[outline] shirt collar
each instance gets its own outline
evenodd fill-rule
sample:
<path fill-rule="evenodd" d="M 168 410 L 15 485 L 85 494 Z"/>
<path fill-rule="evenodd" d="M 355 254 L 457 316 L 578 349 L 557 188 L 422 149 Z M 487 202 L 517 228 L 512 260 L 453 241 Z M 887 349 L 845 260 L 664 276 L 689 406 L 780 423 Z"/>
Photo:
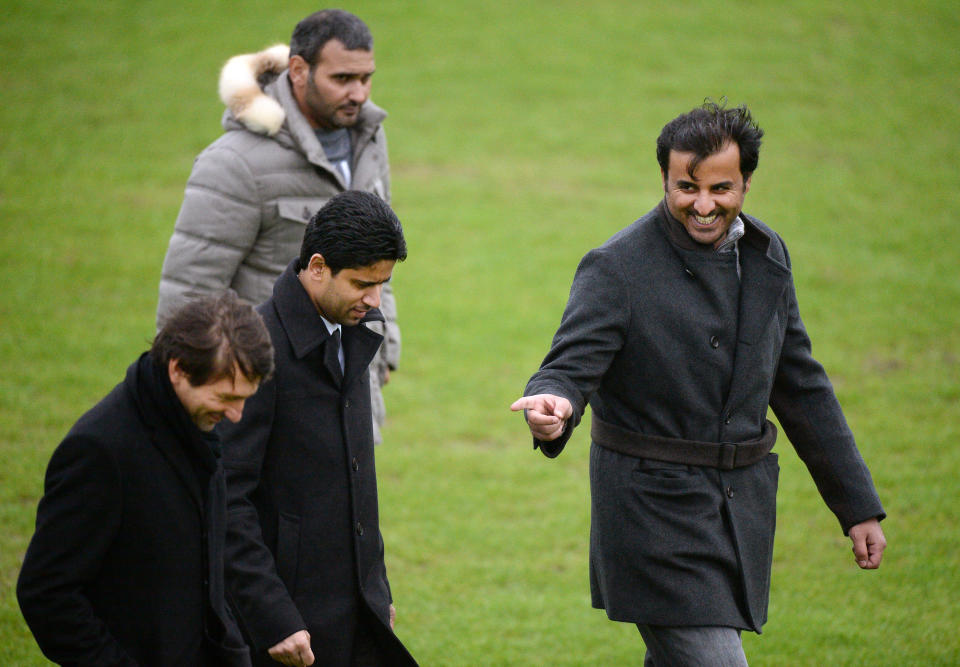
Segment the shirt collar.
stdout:
<path fill-rule="evenodd" d="M 745 230 L 744 221 L 738 216 L 731 224 L 724 239 L 716 249 L 716 253 L 721 253 L 730 252 L 736 249 L 737 241 L 744 236 Z"/>
<path fill-rule="evenodd" d="M 328 333 L 332 335 L 336 331 L 341 330 L 341 325 L 338 323 L 332 323 L 328 320 L 322 315 L 320 315 L 321 318 L 328 331 Z"/>

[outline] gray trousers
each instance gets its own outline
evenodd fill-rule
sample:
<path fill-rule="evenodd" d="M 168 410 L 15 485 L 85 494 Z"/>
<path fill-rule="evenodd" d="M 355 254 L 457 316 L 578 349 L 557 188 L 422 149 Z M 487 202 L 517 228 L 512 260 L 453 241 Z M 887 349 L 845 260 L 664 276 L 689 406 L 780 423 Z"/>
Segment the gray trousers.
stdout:
<path fill-rule="evenodd" d="M 747 661 L 743 649 L 739 629 L 721 626 L 675 627 L 653 626 L 637 624 L 646 647 L 646 655 L 643 667 L 747 667 Z"/>

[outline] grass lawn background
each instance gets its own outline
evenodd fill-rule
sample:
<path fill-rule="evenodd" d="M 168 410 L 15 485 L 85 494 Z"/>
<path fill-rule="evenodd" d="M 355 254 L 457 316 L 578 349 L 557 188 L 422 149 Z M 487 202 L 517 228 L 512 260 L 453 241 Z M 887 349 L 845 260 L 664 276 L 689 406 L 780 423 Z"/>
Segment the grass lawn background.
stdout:
<path fill-rule="evenodd" d="M 507 410 L 547 351 L 580 256 L 656 205 L 661 193 L 653 143 L 663 124 L 709 97 L 749 104 L 767 135 L 745 209 L 780 231 L 791 251 L 801 308 L 817 356 L 828 369 L 890 516 L 884 525 L 890 546 L 879 572 L 857 571 L 845 539 L 786 440 L 778 442 L 782 471 L 770 617 L 762 636 L 744 635 L 751 665 L 946 665 L 959 663 L 960 496 L 960 228 L 957 224 L 960 123 L 960 22 L 953 2 L 764 2 L 507 2 L 341 2 L 366 20 L 376 36 L 375 102 L 387 109 L 395 208 L 405 226 L 411 257 L 394 272 L 404 338 L 403 364 L 386 391 L 390 419 L 378 454 L 382 523 L 401 636 L 424 665 L 639 665 L 643 649 L 637 631 L 590 609 L 587 574 L 588 505 L 586 428 L 581 428 L 560 458 L 551 462 L 532 450 L 521 419 Z M 50 453 L 76 418 L 109 391 L 152 337 L 158 273 L 194 156 L 220 133 L 216 75 L 227 57 L 287 40 L 295 22 L 320 6 L 308 3 L 6 0 L 0 8 L 0 525 L 0 665 L 46 665 L 20 615 L 13 591 Z"/>

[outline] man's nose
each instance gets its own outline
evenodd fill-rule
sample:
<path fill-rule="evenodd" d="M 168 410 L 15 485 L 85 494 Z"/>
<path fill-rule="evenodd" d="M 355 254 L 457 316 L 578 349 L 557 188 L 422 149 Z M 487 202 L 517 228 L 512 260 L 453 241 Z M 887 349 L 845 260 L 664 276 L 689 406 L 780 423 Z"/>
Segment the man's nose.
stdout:
<path fill-rule="evenodd" d="M 237 401 L 227 406 L 224 413 L 227 418 L 233 423 L 238 423 L 241 419 L 244 406 L 244 401 Z"/>
<path fill-rule="evenodd" d="M 367 291 L 363 298 L 363 303 L 372 308 L 378 308 L 380 304 L 382 288 L 382 285 L 377 285 Z"/>
<path fill-rule="evenodd" d="M 349 99 L 353 102 L 360 104 L 366 102 L 370 92 L 370 84 L 357 80 L 351 82 L 349 89 Z"/>
<path fill-rule="evenodd" d="M 714 211 L 715 207 L 714 201 L 709 192 L 700 192 L 697 196 L 694 207 L 698 214 L 704 216 Z"/>

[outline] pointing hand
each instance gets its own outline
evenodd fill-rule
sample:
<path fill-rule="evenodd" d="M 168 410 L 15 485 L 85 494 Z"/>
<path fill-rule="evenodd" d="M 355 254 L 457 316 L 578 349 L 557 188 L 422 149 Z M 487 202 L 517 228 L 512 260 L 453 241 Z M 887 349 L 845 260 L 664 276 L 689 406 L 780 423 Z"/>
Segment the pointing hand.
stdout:
<path fill-rule="evenodd" d="M 520 398 L 510 406 L 512 411 L 524 410 L 527 423 L 532 434 L 536 439 L 544 441 L 552 441 L 561 436 L 565 430 L 567 421 L 573 414 L 572 406 L 569 400 L 563 397 L 550 394 L 540 394 Z"/>

